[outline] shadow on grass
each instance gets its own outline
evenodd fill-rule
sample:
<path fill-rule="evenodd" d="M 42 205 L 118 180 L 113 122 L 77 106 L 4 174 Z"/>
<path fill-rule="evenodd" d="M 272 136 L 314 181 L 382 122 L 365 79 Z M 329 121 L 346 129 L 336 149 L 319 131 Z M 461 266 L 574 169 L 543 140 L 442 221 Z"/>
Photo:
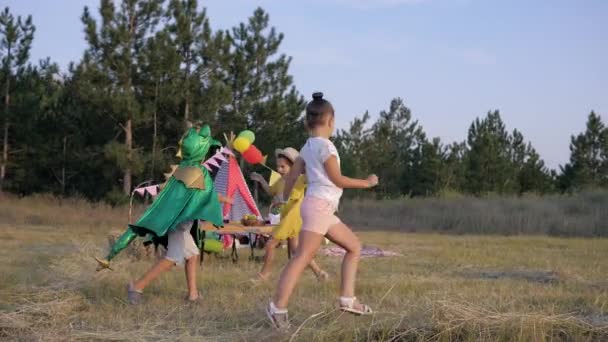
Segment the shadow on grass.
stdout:
<path fill-rule="evenodd" d="M 475 270 L 471 269 L 469 270 L 464 270 L 455 272 L 456 275 L 469 279 L 478 279 L 499 280 L 504 279 L 519 280 L 543 284 L 556 284 L 560 282 L 560 279 L 558 273 L 553 271 L 533 270 Z"/>

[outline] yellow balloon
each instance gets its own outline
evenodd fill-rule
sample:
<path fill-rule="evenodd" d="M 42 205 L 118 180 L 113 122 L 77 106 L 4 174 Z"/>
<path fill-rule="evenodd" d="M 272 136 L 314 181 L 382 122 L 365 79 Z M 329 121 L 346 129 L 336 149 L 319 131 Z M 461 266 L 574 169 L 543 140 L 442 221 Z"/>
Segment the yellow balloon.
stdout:
<path fill-rule="evenodd" d="M 233 143 L 233 147 L 239 152 L 242 153 L 244 152 L 249 148 L 251 144 L 249 140 L 243 137 L 239 137 L 235 139 Z"/>

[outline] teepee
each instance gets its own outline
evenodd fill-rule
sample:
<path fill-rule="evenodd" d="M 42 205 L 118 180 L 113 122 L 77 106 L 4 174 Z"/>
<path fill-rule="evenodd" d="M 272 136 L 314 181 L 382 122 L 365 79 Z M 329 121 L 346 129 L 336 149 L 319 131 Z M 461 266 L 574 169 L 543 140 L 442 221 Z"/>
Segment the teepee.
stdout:
<path fill-rule="evenodd" d="M 261 215 L 259 210 L 248 187 L 244 177 L 236 159 L 229 149 L 225 148 L 219 153 L 225 154 L 225 160 L 212 164 L 219 164 L 219 169 L 215 177 L 214 184 L 216 191 L 224 196 L 232 199 L 233 204 L 223 203 L 223 215 L 225 220 L 234 221 L 240 221 L 244 215 L 251 214 L 256 216 L 261 220 Z"/>
<path fill-rule="evenodd" d="M 230 148 L 222 147 L 210 158 L 201 164 L 211 172 L 216 174 L 214 184 L 216 191 L 224 196 L 232 199 L 233 204 L 223 203 L 223 212 L 224 220 L 234 221 L 238 222 L 242 219 L 244 215 L 251 214 L 257 216 L 259 220 L 262 218 L 259 210 L 248 187 L 234 154 Z M 149 193 L 154 198 L 159 192 L 163 188 L 164 184 L 136 188 L 132 194 L 138 193 L 143 196 L 145 193 Z M 164 174 L 167 180 L 171 177 L 177 168 L 177 165 L 171 165 L 171 172 Z"/>

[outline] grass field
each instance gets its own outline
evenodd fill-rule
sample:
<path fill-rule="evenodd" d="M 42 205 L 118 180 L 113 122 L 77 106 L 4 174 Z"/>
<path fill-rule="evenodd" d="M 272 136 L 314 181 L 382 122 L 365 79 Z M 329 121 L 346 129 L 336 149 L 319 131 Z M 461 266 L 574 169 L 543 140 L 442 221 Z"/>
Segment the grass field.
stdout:
<path fill-rule="evenodd" d="M 261 265 L 243 259 L 237 266 L 224 259 L 206 258 L 198 283 L 205 300 L 195 305 L 184 303 L 185 285 L 183 271 L 177 269 L 158 280 L 146 291 L 144 304 L 133 308 L 125 303 L 124 284 L 144 271 L 152 261 L 132 261 L 125 254 L 116 259 L 114 272 L 96 273 L 93 255 L 102 255 L 106 249 L 108 231 L 119 229 L 126 221 L 127 210 L 73 200 L 62 201 L 50 198 L 0 199 L 0 257 L 2 261 L 0 284 L 0 340 L 120 340 L 289 341 L 410 341 L 549 340 L 584 341 L 608 339 L 608 263 L 608 239 L 513 236 L 448 235 L 375 231 L 368 230 L 358 233 L 364 243 L 403 253 L 403 257 L 362 259 L 357 294 L 378 312 L 372 317 L 358 318 L 339 314 L 335 309 L 339 259 L 326 257 L 318 259 L 333 274 L 334 280 L 320 285 L 309 272 L 300 285 L 290 305 L 294 327 L 287 333 L 276 333 L 267 324 L 263 309 L 273 290 L 277 274 L 268 285 L 253 287 L 247 281 Z M 277 272 L 285 260 L 283 256 L 277 263 Z"/>

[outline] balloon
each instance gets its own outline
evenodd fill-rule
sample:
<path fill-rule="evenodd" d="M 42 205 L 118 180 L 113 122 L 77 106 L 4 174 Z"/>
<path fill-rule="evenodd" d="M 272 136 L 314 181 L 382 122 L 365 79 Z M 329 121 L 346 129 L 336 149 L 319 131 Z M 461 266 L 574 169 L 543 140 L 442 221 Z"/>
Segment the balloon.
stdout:
<path fill-rule="evenodd" d="M 246 138 L 242 137 L 239 137 L 235 139 L 233 143 L 233 146 L 238 152 L 243 153 L 249 149 L 251 145 L 251 143 Z"/>
<path fill-rule="evenodd" d="M 243 130 L 245 131 L 240 132 L 238 136 L 239 137 L 245 138 L 252 144 L 254 143 L 255 139 L 255 135 L 252 131 L 248 130 Z"/>
<path fill-rule="evenodd" d="M 254 145 L 250 145 L 250 146 L 242 155 L 245 160 L 246 161 L 250 164 L 254 165 L 260 163 L 264 160 L 264 158 L 262 154 Z"/>

